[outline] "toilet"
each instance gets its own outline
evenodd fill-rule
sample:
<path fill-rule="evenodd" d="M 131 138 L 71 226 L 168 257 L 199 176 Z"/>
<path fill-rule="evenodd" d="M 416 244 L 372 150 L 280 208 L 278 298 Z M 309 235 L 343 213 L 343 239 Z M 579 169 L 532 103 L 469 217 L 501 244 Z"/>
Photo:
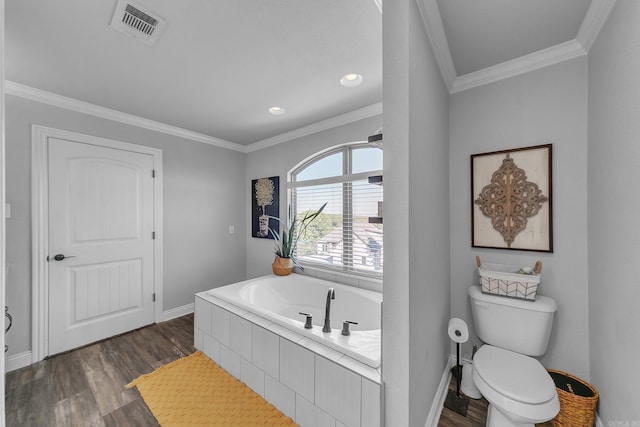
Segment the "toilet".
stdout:
<path fill-rule="evenodd" d="M 532 427 L 537 423 L 549 421 L 558 414 L 560 407 L 554 382 L 546 370 L 535 357 L 543 355 L 546 351 L 552 328 L 554 315 L 557 310 L 557 303 L 551 298 L 538 295 L 535 301 L 523 300 L 482 293 L 480 286 L 470 286 L 469 293 L 475 329 L 478 336 L 484 343 L 477 352 L 473 360 L 473 380 L 479 391 L 489 402 L 486 427 Z"/>

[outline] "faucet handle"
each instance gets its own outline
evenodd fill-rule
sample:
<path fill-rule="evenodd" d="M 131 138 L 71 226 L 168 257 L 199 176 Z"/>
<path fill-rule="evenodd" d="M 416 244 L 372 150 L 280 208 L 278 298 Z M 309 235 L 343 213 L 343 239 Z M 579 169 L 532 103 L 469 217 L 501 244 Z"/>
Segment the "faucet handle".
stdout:
<path fill-rule="evenodd" d="M 306 319 L 304 327 L 306 329 L 312 329 L 312 315 L 307 313 L 301 312 L 298 313 L 301 315 L 307 316 L 306 317 Z"/>
<path fill-rule="evenodd" d="M 352 324 L 356 325 L 359 323 L 347 320 L 343 322 L 343 327 L 341 333 L 341 334 L 345 336 L 349 336 L 350 334 L 349 325 Z"/>

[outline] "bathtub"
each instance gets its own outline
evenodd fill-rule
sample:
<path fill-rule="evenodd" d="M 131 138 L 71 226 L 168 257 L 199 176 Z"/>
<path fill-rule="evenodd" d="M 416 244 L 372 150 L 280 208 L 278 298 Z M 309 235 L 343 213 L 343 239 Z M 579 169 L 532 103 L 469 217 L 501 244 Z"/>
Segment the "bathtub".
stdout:
<path fill-rule="evenodd" d="M 377 292 L 344 285 L 298 274 L 292 274 L 284 277 L 269 275 L 209 290 L 207 294 L 254 314 L 333 349 L 375 369 L 380 366 L 381 356 L 381 312 L 382 294 Z M 329 288 L 335 289 L 335 299 L 331 301 L 331 333 L 322 333 L 327 295 Z M 344 321 L 358 322 L 350 325 L 350 335 L 344 337 L 341 333 Z M 313 327 L 309 329 L 304 328 L 306 317 L 299 312 L 311 314 Z"/>

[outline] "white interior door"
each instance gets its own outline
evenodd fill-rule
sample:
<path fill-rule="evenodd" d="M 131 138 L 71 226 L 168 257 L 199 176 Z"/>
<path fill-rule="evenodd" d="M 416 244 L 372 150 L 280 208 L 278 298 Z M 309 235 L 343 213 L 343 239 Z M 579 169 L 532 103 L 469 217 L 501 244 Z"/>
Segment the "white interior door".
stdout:
<path fill-rule="evenodd" d="M 49 293 L 49 354 L 55 354 L 152 323 L 154 319 L 154 212 L 153 155 L 52 138 L 48 138 L 49 196 Z"/>

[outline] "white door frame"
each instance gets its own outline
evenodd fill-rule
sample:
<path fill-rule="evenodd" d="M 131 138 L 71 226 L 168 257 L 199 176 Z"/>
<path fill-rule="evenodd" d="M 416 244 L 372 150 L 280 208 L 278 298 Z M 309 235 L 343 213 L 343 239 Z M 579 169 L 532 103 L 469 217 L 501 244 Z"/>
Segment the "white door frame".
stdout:
<path fill-rule="evenodd" d="M 49 220 L 48 203 L 48 141 L 50 137 L 110 148 L 135 152 L 153 156 L 155 173 L 154 186 L 154 228 L 156 235 L 154 250 L 154 289 L 156 300 L 154 311 L 154 322 L 161 321 L 163 312 L 162 283 L 162 244 L 163 240 L 162 225 L 162 150 L 155 148 L 108 139 L 74 132 L 36 125 L 32 125 L 32 292 L 32 363 L 42 360 L 49 355 L 49 309 L 48 305 L 49 277 L 47 257 L 48 253 Z"/>
<path fill-rule="evenodd" d="M 6 272 L 5 257 L 6 230 L 5 225 L 5 204 L 6 200 L 5 187 L 5 90 L 4 86 L 5 82 L 4 67 L 4 38 L 5 4 L 4 0 L 0 0 L 0 307 L 5 307 L 5 276 Z M 0 391 L 4 396 L 5 390 L 5 356 L 0 359 Z M 4 425 L 5 415 L 5 403 L 3 399 L 0 403 L 0 425 Z M 3 319 L 1 323 L 3 326 L 2 336 L 0 336 L 0 347 L 4 352 L 5 344 L 4 326 L 6 320 L 3 314 Z"/>

